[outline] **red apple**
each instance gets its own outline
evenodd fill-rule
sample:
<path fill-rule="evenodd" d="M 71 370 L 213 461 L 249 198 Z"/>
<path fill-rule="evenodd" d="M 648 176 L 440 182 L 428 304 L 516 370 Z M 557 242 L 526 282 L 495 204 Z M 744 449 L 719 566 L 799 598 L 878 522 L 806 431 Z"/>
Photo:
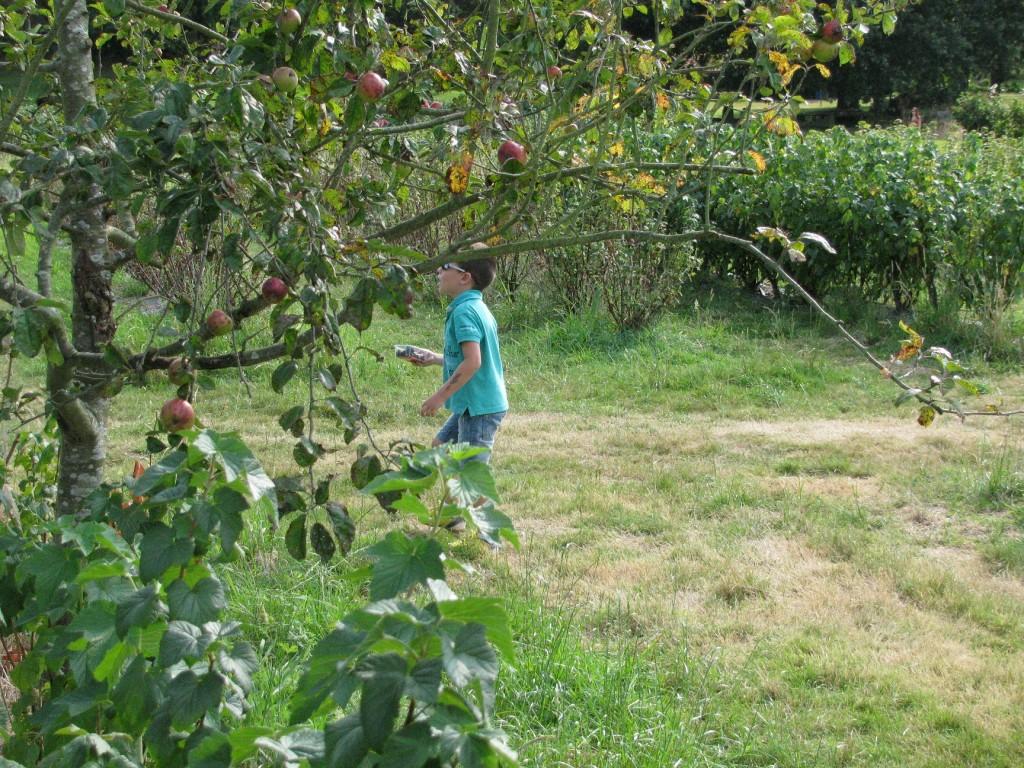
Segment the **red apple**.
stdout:
<path fill-rule="evenodd" d="M 838 43 L 844 38 L 844 32 L 841 23 L 836 20 L 830 20 L 825 22 L 821 29 L 821 38 L 827 42 L 832 43 Z"/>
<path fill-rule="evenodd" d="M 279 30 L 285 35 L 291 35 L 298 29 L 302 21 L 300 13 L 295 8 L 288 8 L 276 17 L 276 23 Z"/>
<path fill-rule="evenodd" d="M 170 382 L 176 385 L 181 386 L 190 383 L 193 377 L 185 358 L 179 357 L 171 361 L 167 370 L 167 375 Z"/>
<path fill-rule="evenodd" d="M 186 400 L 179 398 L 174 398 L 165 402 L 159 413 L 159 420 L 162 427 L 169 432 L 176 432 L 191 428 L 195 420 L 195 414 L 192 405 Z"/>
<path fill-rule="evenodd" d="M 387 127 L 391 122 L 386 118 L 381 117 L 374 120 L 372 124 L 374 127 L 379 128 Z"/>
<path fill-rule="evenodd" d="M 554 80 L 560 78 L 562 75 L 562 70 L 556 65 L 552 65 L 547 68 L 547 74 L 550 79 Z"/>
<path fill-rule="evenodd" d="M 423 109 L 439 110 L 443 108 L 443 104 L 438 101 L 432 101 L 424 99 L 422 102 Z"/>
<path fill-rule="evenodd" d="M 169 13 L 170 11 L 168 6 L 163 4 L 157 6 L 156 10 L 157 10 L 164 13 Z"/>
<path fill-rule="evenodd" d="M 822 39 L 818 39 L 812 44 L 811 54 L 815 60 L 821 63 L 827 63 L 835 59 L 838 54 L 839 46 L 835 44 Z"/>
<path fill-rule="evenodd" d="M 285 93 L 290 93 L 296 90 L 298 86 L 298 75 L 291 67 L 278 67 L 272 73 L 271 78 L 276 88 Z"/>
<path fill-rule="evenodd" d="M 358 79 L 356 86 L 356 91 L 360 98 L 365 101 L 372 102 L 378 100 L 383 94 L 388 84 L 387 80 L 383 78 L 375 72 L 369 71 L 362 74 Z"/>
<path fill-rule="evenodd" d="M 209 315 L 206 320 L 206 326 L 209 333 L 212 337 L 222 336 L 231 332 L 233 328 L 233 321 L 229 315 L 220 309 L 215 309 Z"/>
<path fill-rule="evenodd" d="M 511 140 L 506 140 L 498 147 L 497 156 L 499 165 L 503 165 L 510 160 L 515 160 L 525 165 L 526 159 L 526 151 L 523 146 L 516 142 Z"/>
<path fill-rule="evenodd" d="M 270 277 L 263 282 L 261 290 L 263 297 L 271 303 L 276 304 L 283 300 L 287 296 L 288 288 L 285 282 L 277 277 Z"/>

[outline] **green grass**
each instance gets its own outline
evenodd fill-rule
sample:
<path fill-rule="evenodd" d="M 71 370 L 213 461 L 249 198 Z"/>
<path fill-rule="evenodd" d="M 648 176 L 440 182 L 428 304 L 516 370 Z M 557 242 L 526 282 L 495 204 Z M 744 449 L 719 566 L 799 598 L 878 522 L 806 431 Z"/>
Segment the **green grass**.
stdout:
<path fill-rule="evenodd" d="M 948 766 L 1015 766 L 1024 763 L 1024 584 L 1024 485 L 1024 435 L 1018 422 L 941 420 L 927 431 L 915 425 L 912 409 L 893 409 L 892 386 L 851 352 L 835 333 L 801 308 L 757 302 L 720 288 L 695 292 L 646 332 L 618 334 L 600 313 L 562 319 L 535 294 L 497 307 L 513 411 L 499 436 L 495 464 L 505 508 L 521 528 L 523 550 L 493 554 L 471 537 L 455 542 L 457 557 L 477 570 L 456 579 L 457 591 L 502 596 L 511 618 L 518 655 L 502 668 L 497 711 L 527 766 Z M 362 585 L 345 578 L 355 563 L 292 562 L 268 520 L 253 519 L 243 541 L 246 557 L 220 569 L 231 596 L 229 617 L 240 622 L 262 661 L 247 723 L 280 725 L 307 653 L 329 628 L 364 599 Z M 391 344 L 404 342 L 437 348 L 443 314 L 437 302 L 425 297 L 408 323 L 379 314 L 368 333 L 346 333 L 347 349 L 363 345 L 384 355 L 356 352 L 352 369 L 380 442 L 407 436 L 426 443 L 439 423 L 417 417 L 418 404 L 437 387 L 436 372 L 403 365 L 389 354 Z M 307 395 L 299 376 L 278 396 L 268 386 L 273 364 L 246 373 L 253 385 L 248 393 L 234 372 L 219 373 L 197 398 L 197 413 L 209 427 L 240 432 L 272 474 L 291 470 L 291 440 L 276 424 L 277 415 Z M 121 394 L 111 424 L 110 477 L 123 476 L 144 452 L 140 435 L 173 389 L 159 374 Z M 324 422 L 319 437 L 333 451 L 320 466 L 357 521 L 360 547 L 396 525 L 344 481 L 355 450 Z M 885 358 L 904 334 L 886 313 L 874 313 L 850 323 Z M 978 361 L 981 377 L 1008 402 L 1021 401 L 1020 375 Z M 144 344 L 157 317 L 132 310 L 124 316 L 118 338 L 129 347 Z M 41 360 L 19 361 L 18 380 L 29 381 L 43 372 Z M 138 298 L 140 287 L 121 276 L 117 295 Z"/>

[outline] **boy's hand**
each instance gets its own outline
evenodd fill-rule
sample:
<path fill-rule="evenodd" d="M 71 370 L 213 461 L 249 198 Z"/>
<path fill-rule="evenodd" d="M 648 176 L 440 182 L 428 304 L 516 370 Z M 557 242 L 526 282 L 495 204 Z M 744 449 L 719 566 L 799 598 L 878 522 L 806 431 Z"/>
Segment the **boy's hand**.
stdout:
<path fill-rule="evenodd" d="M 422 356 L 408 357 L 407 358 L 414 366 L 418 366 L 421 368 L 425 368 L 428 366 L 440 366 L 445 359 L 436 353 L 425 349 L 426 355 Z"/>
<path fill-rule="evenodd" d="M 436 394 L 423 402 L 420 409 L 420 415 L 425 417 L 434 415 L 444 404 L 444 399 Z"/>
<path fill-rule="evenodd" d="M 425 367 L 433 365 L 440 365 L 444 362 L 442 356 L 433 352 L 429 352 L 430 357 L 412 357 L 408 359 L 412 364 L 421 367 Z"/>

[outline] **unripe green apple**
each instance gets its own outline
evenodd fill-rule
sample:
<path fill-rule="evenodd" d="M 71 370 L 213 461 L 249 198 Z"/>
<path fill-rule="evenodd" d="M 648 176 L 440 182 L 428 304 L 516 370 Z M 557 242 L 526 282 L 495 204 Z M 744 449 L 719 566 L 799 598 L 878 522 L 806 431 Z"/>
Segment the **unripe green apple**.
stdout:
<path fill-rule="evenodd" d="M 814 59 L 821 63 L 828 63 L 835 59 L 839 51 L 839 45 L 822 39 L 814 40 L 811 53 Z"/>
<path fill-rule="evenodd" d="M 290 93 L 295 91 L 298 86 L 298 75 L 291 67 L 278 67 L 272 73 L 271 78 L 276 88 L 285 93 Z"/>
<path fill-rule="evenodd" d="M 295 8 L 288 8 L 278 15 L 276 22 L 279 30 L 286 35 L 291 35 L 298 29 L 302 21 L 300 13 Z"/>

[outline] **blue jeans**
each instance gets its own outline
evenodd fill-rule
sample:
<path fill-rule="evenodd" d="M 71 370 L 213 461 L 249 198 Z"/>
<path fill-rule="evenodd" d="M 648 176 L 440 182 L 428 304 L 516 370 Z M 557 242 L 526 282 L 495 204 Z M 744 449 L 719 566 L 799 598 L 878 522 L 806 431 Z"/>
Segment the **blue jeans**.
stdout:
<path fill-rule="evenodd" d="M 487 451 L 476 456 L 470 460 L 489 462 L 492 448 L 497 430 L 506 412 L 502 412 L 472 416 L 466 411 L 460 414 L 453 413 L 438 432 L 435 438 L 439 444 L 452 443 L 467 443 L 474 446 L 486 447 Z"/>

